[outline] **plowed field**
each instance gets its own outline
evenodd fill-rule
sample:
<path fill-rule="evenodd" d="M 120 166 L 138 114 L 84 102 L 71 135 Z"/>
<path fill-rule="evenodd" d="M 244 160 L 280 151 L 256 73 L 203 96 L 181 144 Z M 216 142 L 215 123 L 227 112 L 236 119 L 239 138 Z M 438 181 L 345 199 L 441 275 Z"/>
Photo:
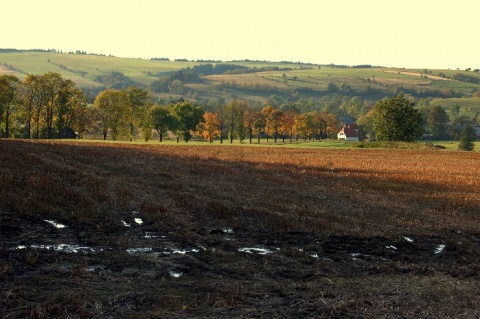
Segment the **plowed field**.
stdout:
<path fill-rule="evenodd" d="M 480 201 L 480 153 L 446 151 L 338 150 L 263 147 L 142 145 L 0 140 L 0 313 L 2 318 L 385 318 L 472 318 L 480 316 Z"/>

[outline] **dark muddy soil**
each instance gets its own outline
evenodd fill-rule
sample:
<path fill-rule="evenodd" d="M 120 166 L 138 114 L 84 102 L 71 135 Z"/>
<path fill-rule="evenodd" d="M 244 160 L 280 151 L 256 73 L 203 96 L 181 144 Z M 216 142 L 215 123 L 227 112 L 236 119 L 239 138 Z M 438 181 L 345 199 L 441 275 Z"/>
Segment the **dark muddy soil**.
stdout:
<path fill-rule="evenodd" d="M 1 286 L 2 298 L 0 311 L 3 318 L 255 318 L 290 318 L 295 317 L 316 318 L 435 317 L 475 317 L 479 315 L 479 275 L 478 250 L 480 239 L 478 235 L 459 232 L 446 232 L 430 237 L 407 234 L 393 238 L 322 235 L 305 232 L 278 233 L 236 228 L 198 228 L 176 232 L 144 224 L 140 212 L 122 217 L 125 226 L 106 234 L 89 230 L 80 225 L 50 221 L 34 215 L 24 217 L 2 212 Z"/>

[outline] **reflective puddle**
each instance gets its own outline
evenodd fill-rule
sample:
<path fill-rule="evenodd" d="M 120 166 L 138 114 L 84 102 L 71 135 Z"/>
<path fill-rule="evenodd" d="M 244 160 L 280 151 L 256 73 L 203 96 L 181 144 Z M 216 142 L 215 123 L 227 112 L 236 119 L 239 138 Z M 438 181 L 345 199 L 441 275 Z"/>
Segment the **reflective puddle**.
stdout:
<path fill-rule="evenodd" d="M 239 248 L 238 251 L 252 254 L 256 254 L 263 255 L 270 254 L 274 253 L 274 251 L 266 248 L 250 247 L 245 247 L 243 248 Z"/>
<path fill-rule="evenodd" d="M 43 220 L 46 222 L 52 225 L 57 228 L 61 229 L 66 227 L 66 225 L 55 222 L 57 221 L 51 220 Z"/>
<path fill-rule="evenodd" d="M 49 244 L 45 245 L 28 245 L 30 246 L 20 245 L 15 248 L 18 249 L 24 249 L 28 248 L 35 249 L 42 249 L 51 250 L 69 253 L 90 252 L 95 252 L 96 250 L 92 247 L 76 245 L 72 244 Z M 98 250 L 102 252 L 102 249 Z"/>
<path fill-rule="evenodd" d="M 440 244 L 442 245 L 438 245 L 435 250 L 435 254 L 439 254 L 442 253 L 446 246 L 445 244 Z"/>

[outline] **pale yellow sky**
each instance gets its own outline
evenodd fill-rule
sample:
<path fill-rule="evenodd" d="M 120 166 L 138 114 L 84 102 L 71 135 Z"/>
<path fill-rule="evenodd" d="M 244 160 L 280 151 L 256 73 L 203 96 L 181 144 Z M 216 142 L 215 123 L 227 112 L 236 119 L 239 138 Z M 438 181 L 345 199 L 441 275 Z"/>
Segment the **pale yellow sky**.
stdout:
<path fill-rule="evenodd" d="M 46 49 L 53 48 L 65 51 L 79 50 L 96 53 L 111 54 L 123 57 L 156 57 L 229 60 L 244 59 L 278 61 L 298 61 L 325 64 L 330 63 L 351 65 L 368 64 L 392 67 L 445 68 L 480 68 L 478 33 L 480 29 L 480 1 L 468 0 L 445 1 L 419 0 L 390 1 L 386 0 L 298 0 L 292 1 L 274 0 L 138 0 L 134 1 L 86 0 L 69 1 L 65 0 L 14 0 L 0 5 L 1 14 L 0 25 L 0 48 L 15 48 L 20 49 L 39 48 Z"/>

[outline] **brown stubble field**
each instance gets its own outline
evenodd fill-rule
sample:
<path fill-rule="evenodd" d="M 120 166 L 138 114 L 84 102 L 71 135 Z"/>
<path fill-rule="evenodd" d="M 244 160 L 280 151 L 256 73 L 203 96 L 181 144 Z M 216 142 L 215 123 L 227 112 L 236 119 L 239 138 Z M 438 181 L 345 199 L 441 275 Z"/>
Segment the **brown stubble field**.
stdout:
<path fill-rule="evenodd" d="M 0 140 L 0 211 L 2 232 L 0 256 L 0 311 L 5 318 L 124 317 L 140 318 L 297 317 L 332 318 L 475 317 L 479 315 L 480 299 L 478 258 L 480 254 L 480 181 L 478 174 L 480 153 L 440 151 L 321 149 L 258 147 L 118 144 L 104 143 L 37 142 Z M 59 229 L 44 220 L 51 220 L 66 226 Z"/>

